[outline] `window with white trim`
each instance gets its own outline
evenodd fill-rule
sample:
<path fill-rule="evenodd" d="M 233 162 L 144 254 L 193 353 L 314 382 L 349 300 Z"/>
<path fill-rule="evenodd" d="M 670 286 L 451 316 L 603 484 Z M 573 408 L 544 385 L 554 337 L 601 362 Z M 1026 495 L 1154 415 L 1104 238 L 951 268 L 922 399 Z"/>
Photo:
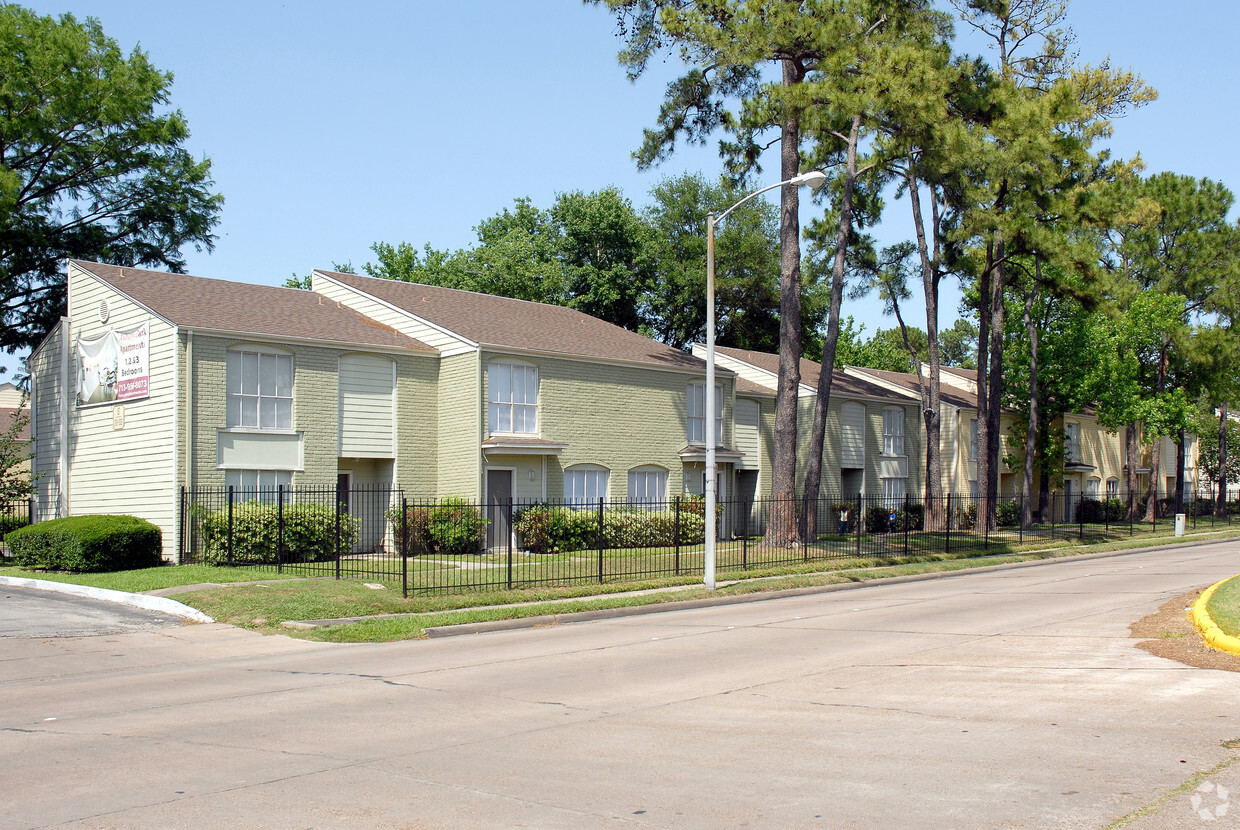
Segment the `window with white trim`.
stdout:
<path fill-rule="evenodd" d="M 705 446 L 705 383 L 690 383 L 687 390 L 688 430 L 687 438 L 690 445 Z M 715 392 L 715 422 L 714 429 L 715 447 L 722 446 L 723 400 L 723 387 L 716 383 Z"/>
<path fill-rule="evenodd" d="M 668 471 L 662 468 L 648 467 L 631 470 L 628 474 L 628 497 L 629 503 L 637 505 L 656 505 L 663 504 L 667 498 Z"/>
<path fill-rule="evenodd" d="M 226 485 L 232 487 L 236 490 L 252 494 L 257 491 L 276 491 L 279 486 L 290 487 L 292 482 L 292 471 L 248 470 L 230 469 L 225 472 Z"/>
<path fill-rule="evenodd" d="M 970 420 L 970 434 L 969 457 L 969 461 L 976 461 L 978 448 L 978 419 L 974 418 Z"/>
<path fill-rule="evenodd" d="M 606 468 L 592 465 L 578 465 L 564 471 L 564 500 L 566 504 L 576 506 L 597 506 L 600 499 L 606 500 L 608 494 L 609 472 Z"/>
<path fill-rule="evenodd" d="M 1099 488 L 1100 490 L 1101 480 L 1096 477 L 1091 477 L 1086 481 L 1085 488 L 1085 496 L 1094 499 L 1098 499 L 1100 495 Z"/>
<path fill-rule="evenodd" d="M 1107 478 L 1106 485 L 1106 499 L 1117 499 L 1119 496 L 1119 481 L 1116 477 Z"/>
<path fill-rule="evenodd" d="M 904 456 L 904 419 L 905 413 L 902 408 L 890 407 L 883 409 L 883 455 L 890 456 Z"/>
<path fill-rule="evenodd" d="M 293 427 L 293 360 L 292 355 L 230 349 L 227 354 L 227 428 L 281 431 L 291 431 Z"/>
<path fill-rule="evenodd" d="M 906 489 L 906 478 L 886 478 L 881 480 L 883 492 L 883 496 L 886 506 L 895 506 L 903 503 L 905 499 Z"/>
<path fill-rule="evenodd" d="M 1064 427 L 1065 441 L 1065 460 L 1069 462 L 1080 462 L 1079 424 L 1075 423 L 1065 423 Z"/>
<path fill-rule="evenodd" d="M 492 433 L 533 435 L 538 433 L 538 390 L 539 380 L 537 367 L 508 362 L 496 361 L 489 364 L 488 373 L 489 426 Z"/>

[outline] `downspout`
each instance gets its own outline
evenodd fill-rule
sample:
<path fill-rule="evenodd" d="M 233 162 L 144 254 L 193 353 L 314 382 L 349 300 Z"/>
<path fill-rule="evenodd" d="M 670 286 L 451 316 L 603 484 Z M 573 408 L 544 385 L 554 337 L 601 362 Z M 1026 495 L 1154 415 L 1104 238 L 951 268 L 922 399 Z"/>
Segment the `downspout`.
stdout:
<path fill-rule="evenodd" d="M 185 373 L 186 371 L 185 388 L 185 460 L 186 466 L 185 481 L 187 488 L 193 488 L 195 479 L 194 471 L 193 434 L 194 401 L 193 340 L 193 330 L 187 331 Z"/>
<path fill-rule="evenodd" d="M 479 454 L 475 458 L 481 461 L 478 472 L 476 482 L 479 486 L 477 492 L 479 501 L 485 500 L 485 459 L 480 449 L 485 438 L 484 410 L 482 401 L 485 390 L 484 386 L 485 382 L 483 367 L 483 355 L 481 346 L 476 350 L 477 358 L 477 393 L 475 399 L 476 412 L 475 422 L 477 426 L 477 441 L 476 445 L 479 449 Z"/>
<path fill-rule="evenodd" d="M 61 350 L 61 382 L 59 440 L 59 476 L 56 514 L 57 518 L 69 516 L 70 500 L 70 484 L 71 458 L 69 448 L 70 433 L 69 420 L 71 410 L 69 402 L 71 391 L 71 368 L 70 351 L 72 344 L 70 320 L 67 316 L 61 318 L 62 339 Z"/>

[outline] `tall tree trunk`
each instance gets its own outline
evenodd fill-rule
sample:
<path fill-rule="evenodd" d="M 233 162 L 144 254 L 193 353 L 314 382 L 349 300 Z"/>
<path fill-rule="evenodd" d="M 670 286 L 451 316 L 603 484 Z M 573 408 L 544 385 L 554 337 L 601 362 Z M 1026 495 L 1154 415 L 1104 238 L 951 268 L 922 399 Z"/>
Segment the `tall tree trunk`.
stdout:
<path fill-rule="evenodd" d="M 1004 244 L 1001 236 L 996 243 L 997 260 L 991 287 L 990 330 L 991 343 L 989 353 L 990 367 L 989 374 L 987 446 L 988 466 L 987 470 L 985 527 L 993 531 L 996 527 L 995 514 L 998 497 L 1001 404 L 1003 340 L 1006 314 L 1004 299 L 1005 283 Z M 982 515 L 979 509 L 979 522 Z"/>
<path fill-rule="evenodd" d="M 1127 492 L 1128 517 L 1130 521 L 1135 520 L 1137 516 L 1137 469 L 1139 464 L 1138 453 L 1138 430 L 1136 424 L 1129 424 L 1125 429 L 1126 486 Z"/>
<path fill-rule="evenodd" d="M 786 185 L 781 189 L 780 238 L 780 324 L 779 369 L 776 400 L 775 440 L 771 495 L 772 499 L 771 514 L 765 541 L 776 546 L 791 546 L 797 542 L 795 512 L 795 489 L 797 444 L 798 394 L 800 380 L 799 361 L 802 353 L 801 332 L 801 301 L 802 293 L 799 240 L 799 195 L 796 185 Z M 799 117 L 792 110 L 781 123 L 781 180 L 789 180 L 799 174 Z M 803 81 L 803 71 L 795 61 L 784 59 L 782 63 L 784 87 L 791 87 Z"/>
<path fill-rule="evenodd" d="M 926 311 L 926 326 L 929 374 L 927 381 L 928 396 L 923 385 L 922 406 L 926 444 L 925 494 L 928 505 L 924 511 L 929 530 L 939 530 L 945 526 L 939 508 L 943 500 L 941 452 L 941 368 L 938 329 L 939 276 L 938 269 L 938 239 L 939 227 L 937 198 L 931 189 L 932 231 L 935 241 L 935 254 L 932 260 L 928 247 L 918 189 L 919 185 L 913 159 L 910 155 L 907 172 L 910 200 L 921 268 Z M 920 382 L 921 372 L 918 366 L 917 374 Z"/>
<path fill-rule="evenodd" d="M 840 215 L 833 263 L 831 297 L 820 373 L 818 379 L 806 468 L 801 517 L 801 538 L 810 543 L 817 538 L 817 519 L 826 423 L 833 377 L 833 368 L 838 339 L 845 271 L 845 261 L 852 228 L 853 197 L 857 175 L 857 146 L 862 119 L 860 113 L 853 118 L 847 142 L 843 189 L 840 202 Z"/>
<path fill-rule="evenodd" d="M 1039 476 L 1039 496 L 1038 523 L 1046 523 L 1048 519 L 1048 513 L 1052 508 L 1050 502 L 1050 488 L 1051 478 L 1044 469 Z"/>
<path fill-rule="evenodd" d="M 1030 346 L 1029 410 L 1025 452 L 1022 493 L 1023 493 L 1021 522 L 1023 528 L 1030 528 L 1032 524 L 1032 486 L 1038 428 L 1038 332 L 1032 316 L 1032 310 L 1039 288 L 1036 283 L 1027 295 L 1024 312 L 1024 322 Z M 1035 271 L 1039 280 L 1041 275 L 1040 260 L 1035 257 Z"/>
<path fill-rule="evenodd" d="M 1157 513 L 1157 498 L 1161 481 L 1162 437 L 1153 440 L 1153 448 L 1150 469 L 1150 475 L 1146 516 L 1146 521 L 1153 521 Z M 1164 340 L 1162 353 L 1160 357 L 1157 371 L 1155 391 L 1158 399 L 1162 399 L 1166 389 L 1167 367 L 1168 363 L 1167 348 L 1169 344 Z"/>
<path fill-rule="evenodd" d="M 991 317 L 989 310 L 994 254 L 993 242 L 988 240 L 986 250 L 986 264 L 979 279 L 978 310 L 979 328 L 977 366 L 977 432 L 976 441 L 978 449 L 975 460 L 975 485 L 977 500 L 977 511 L 979 518 L 985 514 L 986 483 L 989 478 L 989 455 L 987 451 L 989 435 L 989 362 Z"/>
<path fill-rule="evenodd" d="M 1226 513 L 1227 491 L 1227 452 L 1226 429 L 1228 414 L 1228 406 L 1225 401 L 1220 407 L 1220 422 L 1218 438 L 1218 470 L 1217 474 L 1218 490 L 1215 511 L 1217 517 L 1225 517 Z"/>

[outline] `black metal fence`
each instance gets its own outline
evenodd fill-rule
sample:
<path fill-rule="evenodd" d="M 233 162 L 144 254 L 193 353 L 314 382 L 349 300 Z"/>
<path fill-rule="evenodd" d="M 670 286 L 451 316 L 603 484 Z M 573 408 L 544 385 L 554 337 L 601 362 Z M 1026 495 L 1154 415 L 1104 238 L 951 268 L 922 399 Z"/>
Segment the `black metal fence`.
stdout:
<path fill-rule="evenodd" d="M 35 507 L 33 499 L 22 499 L 17 501 L 7 502 L 0 502 L 0 542 L 7 532 L 29 525 L 33 520 L 35 513 Z"/>
<path fill-rule="evenodd" d="M 406 592 L 447 592 L 697 576 L 704 572 L 705 503 L 701 497 L 681 496 L 665 502 L 636 504 L 600 501 L 587 504 L 507 502 L 475 505 L 458 499 L 419 502 L 392 488 L 281 487 L 263 489 L 183 488 L 180 514 L 183 563 L 201 563 L 399 582 Z M 935 500 L 851 495 L 822 498 L 807 515 L 799 501 L 723 501 L 717 507 L 716 569 L 721 573 L 776 569 L 827 561 L 869 562 L 930 555 L 968 556 L 1075 541 L 1095 542 L 1121 536 L 1172 532 L 1176 499 L 1160 496 L 1149 518 L 1142 498 L 1132 511 L 1121 500 L 1057 495 L 1033 508 L 1033 522 L 1023 522 L 1020 499 L 997 500 L 991 523 L 979 518 L 979 499 L 954 495 Z M 1213 499 L 1186 496 L 1182 506 L 1189 526 L 1230 524 L 1238 504 L 1230 503 L 1224 516 L 1215 516 Z"/>

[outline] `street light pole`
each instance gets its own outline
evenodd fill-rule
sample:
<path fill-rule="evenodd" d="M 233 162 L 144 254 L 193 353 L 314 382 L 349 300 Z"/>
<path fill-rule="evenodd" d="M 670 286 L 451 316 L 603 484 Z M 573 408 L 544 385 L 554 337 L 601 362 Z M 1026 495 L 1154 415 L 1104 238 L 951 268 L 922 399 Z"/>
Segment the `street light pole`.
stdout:
<path fill-rule="evenodd" d="M 704 440 L 706 445 L 704 585 L 711 591 L 716 587 L 717 494 L 716 489 L 717 468 L 716 447 L 723 435 L 715 436 L 716 405 L 715 398 L 716 357 L 715 352 L 715 263 L 714 250 L 716 225 L 744 203 L 762 193 L 789 184 L 817 189 L 826 181 L 826 174 L 814 170 L 752 192 L 718 215 L 711 211 L 707 217 L 707 287 L 706 342 L 707 349 Z"/>

